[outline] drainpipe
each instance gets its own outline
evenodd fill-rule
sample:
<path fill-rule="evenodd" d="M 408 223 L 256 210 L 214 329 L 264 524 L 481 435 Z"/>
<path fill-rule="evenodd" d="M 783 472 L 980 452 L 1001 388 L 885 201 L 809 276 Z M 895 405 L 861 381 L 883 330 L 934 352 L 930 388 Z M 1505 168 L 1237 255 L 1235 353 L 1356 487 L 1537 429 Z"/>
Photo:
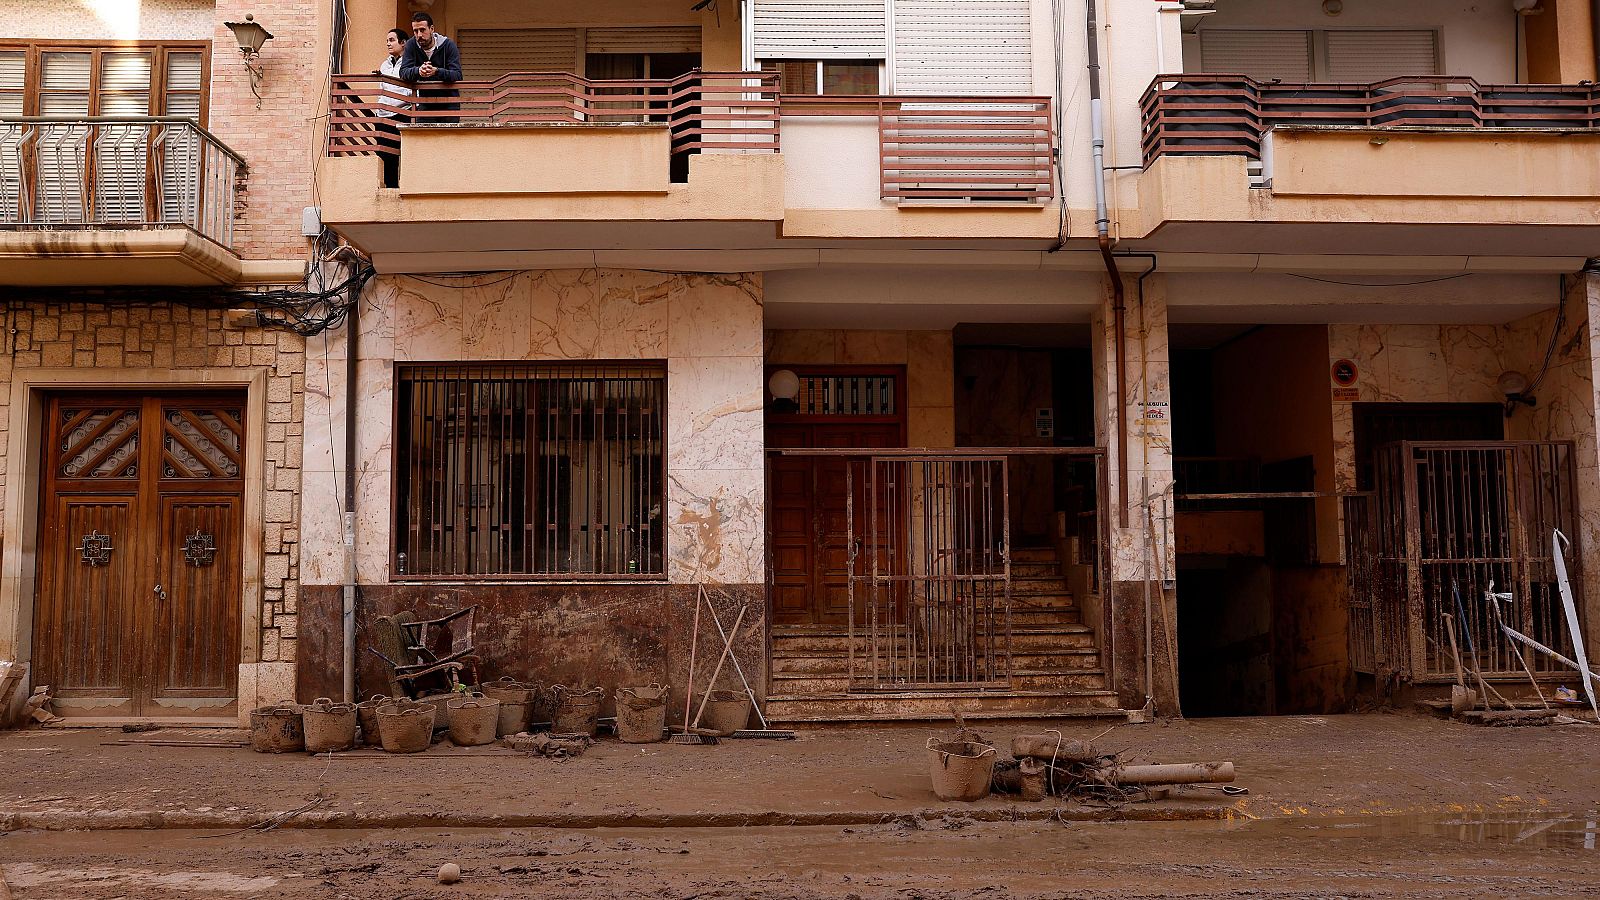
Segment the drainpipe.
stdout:
<path fill-rule="evenodd" d="M 1115 401 L 1117 410 L 1118 520 L 1120 528 L 1129 528 L 1128 502 L 1129 498 L 1127 450 L 1128 439 L 1127 414 L 1125 303 L 1124 287 L 1112 249 L 1106 183 L 1104 120 L 1101 89 L 1096 0 L 1086 0 L 1087 43 L 1092 145 L 1098 246 L 1112 286 L 1113 298 L 1112 312 L 1115 343 Z"/>
<path fill-rule="evenodd" d="M 345 448 L 343 518 L 343 541 L 345 546 L 346 574 L 343 592 L 343 702 L 356 702 L 356 655 L 355 622 L 357 579 L 355 538 L 357 425 L 359 337 L 359 301 L 360 283 L 349 287 L 346 333 L 347 349 L 345 396 Z"/>
<path fill-rule="evenodd" d="M 1591 0 L 1590 5 L 1591 29 L 1591 48 L 1595 63 L 1596 73 L 1594 77 L 1596 82 L 1600 82 L 1600 0 Z"/>

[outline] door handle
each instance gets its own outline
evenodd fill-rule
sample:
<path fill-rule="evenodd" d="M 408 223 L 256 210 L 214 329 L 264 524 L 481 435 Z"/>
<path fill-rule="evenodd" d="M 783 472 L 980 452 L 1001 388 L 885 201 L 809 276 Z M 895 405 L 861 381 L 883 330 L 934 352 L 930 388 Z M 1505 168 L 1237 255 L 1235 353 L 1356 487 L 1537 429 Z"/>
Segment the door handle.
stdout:
<path fill-rule="evenodd" d="M 163 586 L 159 583 L 155 585 L 154 592 L 158 600 L 165 602 L 168 598 L 168 595 Z"/>

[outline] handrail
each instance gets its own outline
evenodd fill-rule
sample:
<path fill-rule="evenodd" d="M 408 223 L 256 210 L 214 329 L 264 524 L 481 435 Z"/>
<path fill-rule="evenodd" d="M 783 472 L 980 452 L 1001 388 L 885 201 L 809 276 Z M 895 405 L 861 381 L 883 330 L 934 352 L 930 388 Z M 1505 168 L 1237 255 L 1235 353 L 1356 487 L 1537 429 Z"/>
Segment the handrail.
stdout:
<path fill-rule="evenodd" d="M 1487 85 L 1465 76 L 1403 76 L 1365 84 L 1333 83 L 1268 83 L 1240 74 L 1195 73 L 1156 76 L 1141 99 L 1145 164 L 1164 154 L 1237 154 L 1259 159 L 1264 135 L 1274 127 L 1299 124 L 1362 127 L 1428 127 L 1454 129 L 1523 128 L 1547 131 L 1600 129 L 1600 85 Z"/>
<path fill-rule="evenodd" d="M 491 81 L 408 84 L 386 76 L 357 74 L 332 76 L 328 155 L 396 155 L 400 150 L 395 127 L 455 126 L 646 124 L 664 125 L 670 129 L 673 155 L 716 149 L 746 152 L 776 152 L 779 75 L 767 72 L 711 72 L 696 70 L 671 79 L 600 80 L 560 72 L 509 73 Z"/>
<path fill-rule="evenodd" d="M 238 177 L 246 170 L 244 159 L 191 119 L 170 116 L 70 117 L 0 117 L 0 227 L 117 227 L 186 226 L 224 246 L 232 247 Z"/>

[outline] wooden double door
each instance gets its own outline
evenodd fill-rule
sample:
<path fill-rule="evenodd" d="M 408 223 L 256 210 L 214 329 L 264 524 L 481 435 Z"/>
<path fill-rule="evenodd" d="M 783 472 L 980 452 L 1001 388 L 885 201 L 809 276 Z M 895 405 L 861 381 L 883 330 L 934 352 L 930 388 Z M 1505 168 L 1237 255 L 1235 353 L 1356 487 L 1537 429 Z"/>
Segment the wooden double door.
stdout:
<path fill-rule="evenodd" d="M 848 624 L 850 533 L 848 503 L 853 488 L 857 512 L 865 509 L 867 498 L 864 479 L 849 477 L 850 456 L 790 456 L 776 455 L 769 463 L 773 604 L 773 624 L 830 626 Z M 866 451 L 903 446 L 902 425 L 877 423 L 768 424 L 766 437 L 770 448 L 862 449 Z M 888 516 L 879 517 L 880 526 L 888 528 Z"/>
<path fill-rule="evenodd" d="M 235 715 L 240 641 L 242 505 L 245 446 L 245 402 L 242 394 L 152 395 L 106 392 L 56 395 L 47 403 L 33 641 L 34 684 L 51 685 L 61 715 L 198 718 Z"/>

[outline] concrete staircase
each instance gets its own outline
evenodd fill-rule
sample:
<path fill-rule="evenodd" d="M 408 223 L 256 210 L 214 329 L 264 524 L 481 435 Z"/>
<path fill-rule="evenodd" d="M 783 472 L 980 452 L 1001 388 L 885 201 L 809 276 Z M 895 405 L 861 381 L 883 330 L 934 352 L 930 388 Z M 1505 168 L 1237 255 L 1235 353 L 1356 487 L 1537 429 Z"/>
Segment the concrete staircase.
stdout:
<path fill-rule="evenodd" d="M 766 709 L 768 719 L 789 724 L 860 721 L 940 720 L 949 719 L 953 702 L 967 718 L 978 719 L 1070 717 L 1121 719 L 1124 715 L 1107 683 L 1093 633 L 1081 622 L 1079 609 L 1063 578 L 1054 548 L 1013 548 L 1011 605 L 1013 673 L 1010 689 L 848 692 L 850 638 L 845 627 L 773 627 L 772 678 Z M 858 633 L 854 644 L 858 658 L 868 653 L 868 639 Z"/>

